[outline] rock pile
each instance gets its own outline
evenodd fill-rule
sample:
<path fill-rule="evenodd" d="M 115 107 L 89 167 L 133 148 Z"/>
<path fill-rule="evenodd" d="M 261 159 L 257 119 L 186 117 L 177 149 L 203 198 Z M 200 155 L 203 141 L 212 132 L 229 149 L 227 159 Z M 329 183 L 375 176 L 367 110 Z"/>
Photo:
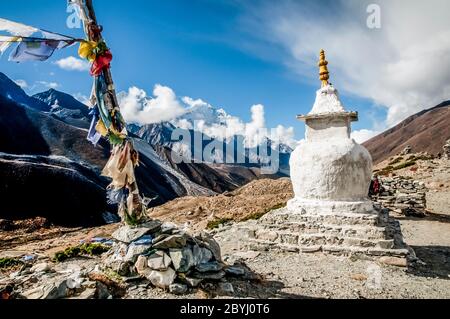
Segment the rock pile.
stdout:
<path fill-rule="evenodd" d="M 113 240 L 106 240 L 111 248 L 99 258 L 82 258 L 78 256 L 62 262 L 45 261 L 46 257 L 21 262 L 20 269 L 7 276 L 0 276 L 0 299 L 105 299 L 134 297 L 136 290 L 147 290 L 151 287 L 158 287 L 172 294 L 179 295 L 195 292 L 197 287 L 212 294 L 230 296 L 234 294 L 233 284 L 227 279 L 256 280 L 253 272 L 240 261 L 230 265 L 222 261 L 221 250 L 218 244 L 211 235 L 204 233 L 193 235 L 171 223 L 166 223 L 156 220 L 151 220 L 137 226 L 123 226 L 113 233 Z"/>
<path fill-rule="evenodd" d="M 169 291 L 174 294 L 185 294 L 189 288 L 194 288 L 204 281 L 219 281 L 224 282 L 226 276 L 241 276 L 245 274 L 245 269 L 237 266 L 228 266 L 222 261 L 220 248 L 216 241 L 209 235 L 205 233 L 198 235 L 191 235 L 174 224 L 153 220 L 135 227 L 125 225 L 118 229 L 112 236 L 116 242 L 106 256 L 105 263 L 121 276 L 139 276 L 147 279 L 155 286 Z"/>
<path fill-rule="evenodd" d="M 426 208 L 426 194 L 427 190 L 424 182 L 409 179 L 400 176 L 396 176 L 387 178 L 378 177 L 381 184 L 380 194 L 372 196 L 372 200 L 382 206 L 395 212 L 407 215 L 423 215 Z"/>
<path fill-rule="evenodd" d="M 411 153 L 412 151 L 412 147 L 409 145 L 407 145 L 400 154 L 401 155 L 407 155 Z"/>
<path fill-rule="evenodd" d="M 447 140 L 445 145 L 443 147 L 443 154 L 444 158 L 449 159 L 450 159 L 450 139 L 448 140 Z"/>

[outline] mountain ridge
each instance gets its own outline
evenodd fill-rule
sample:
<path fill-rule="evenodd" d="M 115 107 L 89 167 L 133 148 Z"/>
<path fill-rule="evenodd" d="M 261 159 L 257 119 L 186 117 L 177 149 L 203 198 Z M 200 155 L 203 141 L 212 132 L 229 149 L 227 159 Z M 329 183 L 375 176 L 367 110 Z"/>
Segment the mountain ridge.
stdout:
<path fill-rule="evenodd" d="M 414 153 L 427 152 L 435 156 L 442 152 L 442 148 L 445 143 L 450 137 L 450 99 L 433 107 L 421 111 L 407 118 L 398 124 L 362 144 L 368 149 L 371 154 L 375 164 L 379 163 L 388 158 L 399 153 L 409 145 Z"/>

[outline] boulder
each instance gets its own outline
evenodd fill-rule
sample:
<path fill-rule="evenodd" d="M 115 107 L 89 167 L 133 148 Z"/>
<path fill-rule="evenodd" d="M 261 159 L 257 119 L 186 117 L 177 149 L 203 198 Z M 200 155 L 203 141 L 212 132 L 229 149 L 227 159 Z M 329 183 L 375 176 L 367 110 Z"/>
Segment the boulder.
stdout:
<path fill-rule="evenodd" d="M 61 279 L 45 287 L 44 288 L 42 296 L 40 299 L 60 299 L 68 297 L 69 293 L 69 289 L 67 284 L 66 279 Z"/>
<path fill-rule="evenodd" d="M 235 276 L 244 276 L 245 274 L 245 269 L 241 267 L 237 266 L 228 266 L 230 267 L 226 267 L 224 270 L 228 275 Z"/>
<path fill-rule="evenodd" d="M 100 282 L 97 282 L 96 287 L 95 297 L 98 299 L 111 299 L 113 298 L 109 291 L 108 287 L 104 284 Z"/>
<path fill-rule="evenodd" d="M 46 272 L 50 271 L 51 268 L 49 264 L 45 262 L 41 263 L 38 263 L 31 267 L 30 271 L 35 273 Z"/>
<path fill-rule="evenodd" d="M 113 238 L 121 242 L 129 244 L 130 243 L 137 240 L 147 234 L 156 231 L 161 225 L 161 221 L 154 220 L 138 226 L 132 226 L 126 225 L 121 227 L 112 234 Z"/>
<path fill-rule="evenodd" d="M 151 255 L 147 258 L 147 264 L 150 269 L 160 271 L 168 269 L 172 261 L 170 257 L 163 251 L 157 251 Z"/>
<path fill-rule="evenodd" d="M 133 243 L 131 243 L 128 247 L 127 253 L 124 259 L 125 261 L 135 263 L 138 257 L 138 256 L 144 254 L 150 250 L 152 246 L 150 245 L 137 245 Z"/>
<path fill-rule="evenodd" d="M 200 264 L 196 266 L 196 270 L 202 273 L 209 272 L 217 272 L 222 270 L 224 266 L 216 261 L 212 261 L 214 262 L 211 262 Z"/>
<path fill-rule="evenodd" d="M 194 261 L 196 265 L 197 265 L 209 262 L 212 258 L 213 256 L 212 252 L 208 249 L 203 247 L 197 246 L 199 245 L 194 245 L 192 251 L 193 251 Z"/>
<path fill-rule="evenodd" d="M 142 256 L 142 254 L 140 257 L 139 255 L 135 264 L 135 267 L 138 274 L 143 274 L 146 270 L 150 269 L 148 267 L 148 261 L 146 256 Z"/>
<path fill-rule="evenodd" d="M 170 286 L 174 281 L 176 277 L 176 272 L 171 268 L 166 269 L 168 270 L 162 271 L 155 271 L 155 270 L 150 272 L 147 278 L 153 285 L 160 288 L 165 289 L 169 288 Z"/>
<path fill-rule="evenodd" d="M 170 249 L 169 251 L 170 257 L 172 260 L 175 270 L 178 272 L 184 273 L 188 271 L 194 266 L 195 266 L 194 257 L 191 249 L 187 247 L 180 249 Z"/>
<path fill-rule="evenodd" d="M 177 295 L 182 295 L 186 293 L 188 289 L 187 285 L 175 283 L 169 286 L 169 289 L 170 293 Z"/>
<path fill-rule="evenodd" d="M 206 248 L 211 251 L 214 257 L 217 261 L 222 261 L 221 252 L 220 246 L 219 245 L 214 239 L 211 235 L 203 231 L 200 235 L 196 236 L 196 239 L 200 241 L 200 244 Z"/>
<path fill-rule="evenodd" d="M 153 245 L 153 248 L 158 249 L 162 249 L 181 248 L 185 246 L 186 246 L 187 240 L 186 235 L 182 234 L 183 235 L 162 235 L 156 238 Z"/>
<path fill-rule="evenodd" d="M 163 234 L 173 234 L 174 230 L 176 233 L 178 230 L 178 226 L 176 224 L 169 222 L 164 222 L 161 226 L 160 232 Z"/>
<path fill-rule="evenodd" d="M 179 277 L 182 282 L 186 283 L 189 287 L 194 287 L 192 288 L 198 287 L 203 280 L 204 279 L 195 278 L 187 276 L 186 276 L 183 274 L 182 273 Z"/>

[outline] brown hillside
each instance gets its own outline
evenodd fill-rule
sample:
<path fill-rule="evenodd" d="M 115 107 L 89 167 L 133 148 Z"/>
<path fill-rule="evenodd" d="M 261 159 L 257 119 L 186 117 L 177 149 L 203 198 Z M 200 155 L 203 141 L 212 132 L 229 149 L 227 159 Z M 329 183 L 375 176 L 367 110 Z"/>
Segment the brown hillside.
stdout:
<path fill-rule="evenodd" d="M 402 151 L 408 145 L 412 146 L 412 152 L 427 152 L 431 154 L 436 155 L 442 151 L 442 147 L 450 137 L 450 101 L 446 101 L 433 108 L 422 111 L 408 118 L 394 127 L 371 139 L 363 144 L 371 153 L 374 163 L 378 163 Z"/>

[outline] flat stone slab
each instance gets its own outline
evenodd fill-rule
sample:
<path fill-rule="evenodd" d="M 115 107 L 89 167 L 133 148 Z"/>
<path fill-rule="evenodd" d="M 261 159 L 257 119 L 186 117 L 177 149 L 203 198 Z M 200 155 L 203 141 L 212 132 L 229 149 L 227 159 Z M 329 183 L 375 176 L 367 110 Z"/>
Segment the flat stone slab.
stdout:
<path fill-rule="evenodd" d="M 147 234 L 155 231 L 163 224 L 159 221 L 155 220 L 136 226 L 130 226 L 126 225 L 121 227 L 112 234 L 112 237 L 118 241 L 128 244 L 138 239 Z"/>

